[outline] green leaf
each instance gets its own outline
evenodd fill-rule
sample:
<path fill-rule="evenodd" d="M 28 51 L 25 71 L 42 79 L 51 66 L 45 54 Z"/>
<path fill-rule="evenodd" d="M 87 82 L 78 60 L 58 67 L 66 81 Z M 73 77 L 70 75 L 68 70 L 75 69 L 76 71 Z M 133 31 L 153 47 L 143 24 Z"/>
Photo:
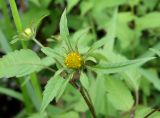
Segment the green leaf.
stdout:
<path fill-rule="evenodd" d="M 99 9 L 103 9 L 107 7 L 112 7 L 120 5 L 126 2 L 128 0 L 94 0 L 94 8 Z"/>
<path fill-rule="evenodd" d="M 37 69 L 37 73 L 38 72 L 54 64 L 55 64 L 55 60 L 53 58 L 49 57 L 45 57 L 41 59 L 41 65 L 43 66 L 39 66 L 39 68 Z"/>
<path fill-rule="evenodd" d="M 66 87 L 67 87 L 68 82 L 72 79 L 73 75 L 72 73 L 65 81 L 62 86 L 61 89 L 58 94 L 56 98 L 56 101 L 58 101 L 64 92 Z"/>
<path fill-rule="evenodd" d="M 80 75 L 80 81 L 83 87 L 87 90 L 89 89 L 89 82 L 88 78 L 86 74 L 82 72 Z"/>
<path fill-rule="evenodd" d="M 141 74 L 138 70 L 137 68 L 135 69 L 131 69 L 121 73 L 119 74 L 122 76 L 129 86 L 129 87 L 135 91 L 138 91 L 140 82 Z"/>
<path fill-rule="evenodd" d="M 43 112 L 50 102 L 58 95 L 62 88 L 64 89 L 63 86 L 65 82 L 65 80 L 59 75 L 62 71 L 63 70 L 58 70 L 60 71 L 57 71 L 53 77 L 48 81 L 46 87 L 45 85 L 45 89 L 43 93 L 43 97 L 42 104 L 40 110 L 42 112 Z"/>
<path fill-rule="evenodd" d="M 119 79 L 113 78 L 110 78 L 106 79 L 106 86 L 107 96 L 109 100 L 112 104 L 117 110 L 128 111 L 131 109 L 134 103 L 133 97 L 132 97 L 131 93 L 124 83 Z"/>
<path fill-rule="evenodd" d="M 156 57 L 147 57 L 149 58 L 144 58 L 133 60 L 127 60 L 122 62 L 112 63 L 114 62 L 110 63 L 105 64 L 107 63 L 102 63 L 102 64 L 100 63 L 99 65 L 91 67 L 87 67 L 97 72 L 108 73 L 108 74 L 111 73 L 116 73 L 128 70 L 129 69 L 135 68 L 140 66 L 145 63 L 155 58 Z"/>
<path fill-rule="evenodd" d="M 106 37 L 104 37 L 94 43 L 93 44 L 89 49 L 87 52 L 86 56 L 87 56 L 95 50 L 99 48 L 104 45 L 106 41 Z"/>
<path fill-rule="evenodd" d="M 70 12 L 75 5 L 80 1 L 78 0 L 67 0 L 67 11 Z"/>
<path fill-rule="evenodd" d="M 138 18 L 137 19 L 136 23 L 137 21 L 137 27 L 139 30 L 143 30 L 149 28 L 153 28 L 160 27 L 160 22 L 159 21 L 160 17 L 160 13 L 158 12 L 154 12 L 150 13 L 142 17 Z"/>
<path fill-rule="evenodd" d="M 160 80 L 156 72 L 155 72 L 151 70 L 139 69 L 139 71 L 142 75 L 143 76 L 154 85 L 155 88 L 160 91 Z"/>
<path fill-rule="evenodd" d="M 54 58 L 58 55 L 61 55 L 54 50 L 54 49 L 47 47 L 42 47 L 41 50 L 43 53 L 50 57 Z"/>
<path fill-rule="evenodd" d="M 78 113 L 73 111 L 69 111 L 69 112 L 62 113 L 58 115 L 53 115 L 53 118 L 79 118 L 79 117 Z"/>
<path fill-rule="evenodd" d="M 13 90 L 7 88 L 1 87 L 0 88 L 0 93 L 2 94 L 6 94 L 4 95 L 10 96 L 17 99 L 18 100 L 23 101 L 23 99 L 22 94 Z"/>
<path fill-rule="evenodd" d="M 37 113 L 33 114 L 26 118 L 48 118 L 47 113 L 45 112 L 41 113 Z"/>
<path fill-rule="evenodd" d="M 143 118 L 149 113 L 153 110 L 152 109 L 148 107 L 142 106 L 138 106 L 135 112 L 135 118 Z"/>
<path fill-rule="evenodd" d="M 139 106 L 136 108 L 135 117 L 136 118 L 159 118 L 160 114 L 159 111 L 156 111 L 149 115 L 149 113 L 150 113 L 155 110 L 145 106 Z M 145 116 L 150 115 L 147 117 Z"/>
<path fill-rule="evenodd" d="M 0 28 L 0 44 L 4 52 L 8 53 L 9 51 L 10 53 L 12 49 L 11 48 L 5 36 L 1 30 Z"/>
<path fill-rule="evenodd" d="M 8 77 L 7 78 L 15 76 L 18 77 L 24 76 L 34 72 L 37 70 L 39 65 L 41 65 L 41 61 L 39 57 L 38 57 L 36 53 L 29 49 L 22 49 L 22 50 L 11 52 L 1 58 L 0 59 L 0 78 L 4 77 Z"/>
<path fill-rule="evenodd" d="M 160 50 L 152 48 L 149 49 L 160 57 Z"/>
<path fill-rule="evenodd" d="M 72 47 L 68 38 L 69 36 L 69 32 L 67 24 L 66 10 L 67 9 L 65 9 L 61 17 L 60 22 L 60 35 L 63 40 L 64 40 L 70 51 L 71 49 L 72 51 Z"/>
<path fill-rule="evenodd" d="M 81 16 L 84 16 L 93 6 L 93 2 L 91 1 L 82 1 L 80 4 L 80 5 Z"/>
<path fill-rule="evenodd" d="M 106 44 L 105 42 L 104 49 L 107 51 L 112 51 L 114 46 L 115 39 L 116 35 L 116 29 L 117 19 L 117 15 L 118 11 L 117 8 L 116 8 L 113 13 L 113 15 L 108 28 L 107 29 Z"/>

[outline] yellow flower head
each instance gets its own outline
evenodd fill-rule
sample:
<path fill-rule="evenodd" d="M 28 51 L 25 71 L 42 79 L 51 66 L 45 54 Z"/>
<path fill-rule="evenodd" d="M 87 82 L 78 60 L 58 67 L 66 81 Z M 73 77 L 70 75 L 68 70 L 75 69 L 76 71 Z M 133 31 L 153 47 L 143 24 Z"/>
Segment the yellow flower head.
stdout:
<path fill-rule="evenodd" d="M 80 54 L 76 52 L 70 52 L 67 56 L 64 63 L 65 63 L 65 65 L 69 68 L 75 69 L 79 69 L 80 68 L 82 64 L 82 60 Z"/>

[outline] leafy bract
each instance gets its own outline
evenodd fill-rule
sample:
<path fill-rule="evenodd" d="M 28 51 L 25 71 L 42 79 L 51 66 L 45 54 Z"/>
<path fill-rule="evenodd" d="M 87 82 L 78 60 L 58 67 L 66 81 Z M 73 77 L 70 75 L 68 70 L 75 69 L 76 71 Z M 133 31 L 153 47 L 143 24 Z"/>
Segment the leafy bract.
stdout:
<path fill-rule="evenodd" d="M 120 72 L 133 68 L 140 66 L 148 61 L 149 61 L 155 58 L 156 57 L 147 57 L 145 58 L 138 59 L 134 60 L 128 60 L 121 62 L 119 62 L 115 63 L 117 62 L 112 63 L 114 62 L 109 63 L 105 63 L 101 64 L 101 63 L 95 66 L 91 67 L 89 67 L 90 69 L 100 72 L 108 74 L 111 73 L 115 73 Z"/>

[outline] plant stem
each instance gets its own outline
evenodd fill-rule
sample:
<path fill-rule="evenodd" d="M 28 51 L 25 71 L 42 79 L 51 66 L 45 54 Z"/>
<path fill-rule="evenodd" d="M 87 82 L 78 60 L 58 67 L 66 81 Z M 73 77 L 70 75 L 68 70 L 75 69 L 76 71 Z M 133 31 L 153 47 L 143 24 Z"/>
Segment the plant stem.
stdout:
<path fill-rule="evenodd" d="M 95 111 L 89 96 L 88 96 L 89 98 L 87 98 L 87 97 L 84 90 L 83 86 L 81 86 L 80 91 L 79 88 L 79 86 L 75 83 L 76 82 L 70 81 L 70 83 L 73 87 L 77 89 L 78 91 L 79 89 L 80 94 L 81 94 L 87 105 L 93 117 L 94 118 L 98 118 L 96 116 L 96 112 Z M 88 93 L 86 94 L 88 95 Z"/>
<path fill-rule="evenodd" d="M 91 113 L 93 117 L 94 118 L 96 118 L 96 114 L 93 106 L 91 102 L 87 97 L 86 95 L 83 87 L 81 87 L 80 92 L 85 101 L 88 106 Z"/>
<path fill-rule="evenodd" d="M 130 118 L 134 118 L 135 112 L 136 109 L 139 103 L 139 94 L 138 90 L 135 90 L 135 104 L 132 108 L 130 112 Z"/>
<path fill-rule="evenodd" d="M 160 108 L 156 109 L 155 109 L 150 112 L 145 116 L 143 117 L 146 118 L 147 118 L 157 111 L 160 111 Z"/>
<path fill-rule="evenodd" d="M 15 24 L 15 25 L 19 34 L 20 33 L 24 30 L 23 29 L 20 17 L 18 11 L 15 1 L 16 0 L 9 0 L 10 5 L 13 17 Z M 21 44 L 23 48 L 24 49 L 28 48 L 27 47 L 24 41 L 21 41 Z"/>
<path fill-rule="evenodd" d="M 32 38 L 33 41 L 42 48 L 44 47 L 40 42 L 35 39 L 37 38 Z"/>
<path fill-rule="evenodd" d="M 37 97 L 39 100 L 40 101 L 42 101 L 42 91 L 38 80 L 37 77 L 36 73 L 32 73 L 31 76 L 32 80 L 31 78 L 31 82 L 34 87 L 35 93 Z"/>
<path fill-rule="evenodd" d="M 23 94 L 24 99 L 24 103 L 26 106 L 27 112 L 30 113 L 31 113 L 33 109 L 32 109 L 33 107 L 31 103 L 32 102 L 37 110 L 38 112 L 39 108 L 39 107 L 41 103 L 40 103 L 41 101 L 39 100 L 38 102 L 38 99 L 36 98 L 42 99 L 40 93 L 41 95 L 41 91 L 37 88 L 39 88 L 39 83 L 38 83 L 36 75 L 32 76 L 30 75 L 31 78 L 33 78 L 32 83 L 34 87 L 33 87 L 32 86 L 30 82 L 29 81 L 26 85 L 22 86 L 21 85 L 21 90 Z M 15 0 L 9 0 L 10 5 L 13 17 L 15 24 L 16 27 L 19 34 L 23 32 L 22 22 L 21 21 L 18 11 Z M 25 49 L 27 48 L 27 46 L 25 42 L 23 41 L 21 41 L 22 48 Z M 22 78 L 18 78 L 20 85 L 24 83 L 23 82 Z M 33 90 L 32 88 L 33 88 L 36 87 L 36 91 L 34 93 Z M 35 94 L 38 96 L 33 95 Z"/>

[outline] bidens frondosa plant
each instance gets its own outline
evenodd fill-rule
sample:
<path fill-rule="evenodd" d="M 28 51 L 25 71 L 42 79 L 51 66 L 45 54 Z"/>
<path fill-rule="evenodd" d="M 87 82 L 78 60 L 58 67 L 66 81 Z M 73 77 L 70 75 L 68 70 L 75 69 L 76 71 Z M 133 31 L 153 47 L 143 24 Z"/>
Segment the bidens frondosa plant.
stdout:
<path fill-rule="evenodd" d="M 131 93 L 118 77 L 118 79 L 114 79 L 114 73 L 118 73 L 124 71 L 135 68 L 152 59 L 154 59 L 154 57 L 141 58 L 136 60 L 129 60 L 120 55 L 121 54 L 117 55 L 113 50 L 114 40 L 113 34 L 108 38 L 104 37 L 101 39 L 89 45 L 85 45 L 82 49 L 80 42 L 81 37 L 89 31 L 88 27 L 84 30 L 79 32 L 79 34 L 73 37 L 69 34 L 68 25 L 67 27 L 66 9 L 61 16 L 60 25 L 60 40 L 56 40 L 53 48 L 43 46 L 36 38 L 36 28 L 30 27 L 26 28 L 18 34 L 13 41 L 14 43 L 18 40 L 28 41 L 30 39 L 40 46 L 41 51 L 46 55 L 46 58 L 42 60 L 35 52 L 29 49 L 23 49 L 19 51 L 12 52 L 12 53 L 3 57 L 0 61 L 0 69 L 5 70 L 7 66 L 10 71 L 4 71 L 0 73 L 0 77 L 11 77 L 15 76 L 20 77 L 28 75 L 36 71 L 37 72 L 44 68 L 50 70 L 54 76 L 50 78 L 45 87 L 43 94 L 43 100 L 38 100 L 42 107 L 39 107 L 39 103 L 36 107 L 37 111 L 43 112 L 48 110 L 46 109 L 52 100 L 55 99 L 57 102 L 60 98 L 69 84 L 73 86 L 81 95 L 84 99 L 87 105 L 89 110 L 94 118 L 96 118 L 98 113 L 100 109 L 95 110 L 94 106 L 99 105 L 105 98 L 102 100 L 94 101 L 95 94 L 90 92 L 90 81 L 96 82 L 102 79 L 101 84 L 106 84 L 105 88 L 98 87 L 92 90 L 93 91 L 100 90 L 94 93 L 102 92 L 101 99 L 107 94 L 107 99 L 110 100 L 114 107 L 120 110 L 125 111 L 132 111 L 138 103 L 138 99 L 135 100 L 135 104 Z M 133 86 L 129 86 L 136 92 L 137 98 L 138 84 L 133 84 Z M 124 101 L 128 100 L 129 102 L 123 105 L 121 101 L 117 100 L 117 96 L 122 98 L 120 100 Z M 119 87 L 123 89 L 125 96 L 120 96 Z M 117 21 L 115 20 L 117 13 L 116 9 L 113 17 L 113 21 Z M 123 77 L 129 76 L 130 73 L 123 73 Z M 50 65 L 54 65 L 54 69 L 51 68 Z M 131 80 L 130 85 L 132 85 L 133 80 Z M 95 87 L 94 83 L 91 88 Z M 134 70 L 133 74 L 137 74 Z M 16 65 L 14 60 L 17 60 Z M 117 83 L 119 88 L 117 89 Z M 47 64 L 45 63 L 47 59 Z M 86 38 L 83 42 L 85 42 Z M 139 75 L 136 77 L 140 77 Z M 104 78 L 106 79 L 104 82 Z"/>
<path fill-rule="evenodd" d="M 93 102 L 88 91 L 89 82 L 88 81 L 88 77 L 86 72 L 89 71 L 94 73 L 98 73 L 99 72 L 104 74 L 115 73 L 128 69 L 130 67 L 137 67 L 150 60 L 154 58 L 152 57 L 139 59 L 137 60 L 130 60 L 124 59 L 126 63 L 108 63 L 112 60 L 107 60 L 103 54 L 107 54 L 101 49 L 104 44 L 105 44 L 106 40 L 105 38 L 98 41 L 92 44 L 92 46 L 87 48 L 86 52 L 84 51 L 81 52 L 78 43 L 81 36 L 88 32 L 88 28 L 82 32 L 74 39 L 70 37 L 67 25 L 66 10 L 62 14 L 60 22 L 60 32 L 61 40 L 59 41 L 60 45 L 59 47 L 52 49 L 48 47 L 42 47 L 42 52 L 46 54 L 48 56 L 54 58 L 55 61 L 58 69 L 53 78 L 51 78 L 45 88 L 44 93 L 41 109 L 43 112 L 51 100 L 53 100 L 53 98 L 57 98 L 55 99 L 58 100 L 64 91 L 68 83 L 70 84 L 80 92 L 86 103 L 93 117 L 94 118 L 96 118 L 96 113 L 94 107 Z M 56 86 L 56 90 L 51 90 L 52 86 Z M 133 102 L 130 107 L 131 109 L 133 104 Z"/>

